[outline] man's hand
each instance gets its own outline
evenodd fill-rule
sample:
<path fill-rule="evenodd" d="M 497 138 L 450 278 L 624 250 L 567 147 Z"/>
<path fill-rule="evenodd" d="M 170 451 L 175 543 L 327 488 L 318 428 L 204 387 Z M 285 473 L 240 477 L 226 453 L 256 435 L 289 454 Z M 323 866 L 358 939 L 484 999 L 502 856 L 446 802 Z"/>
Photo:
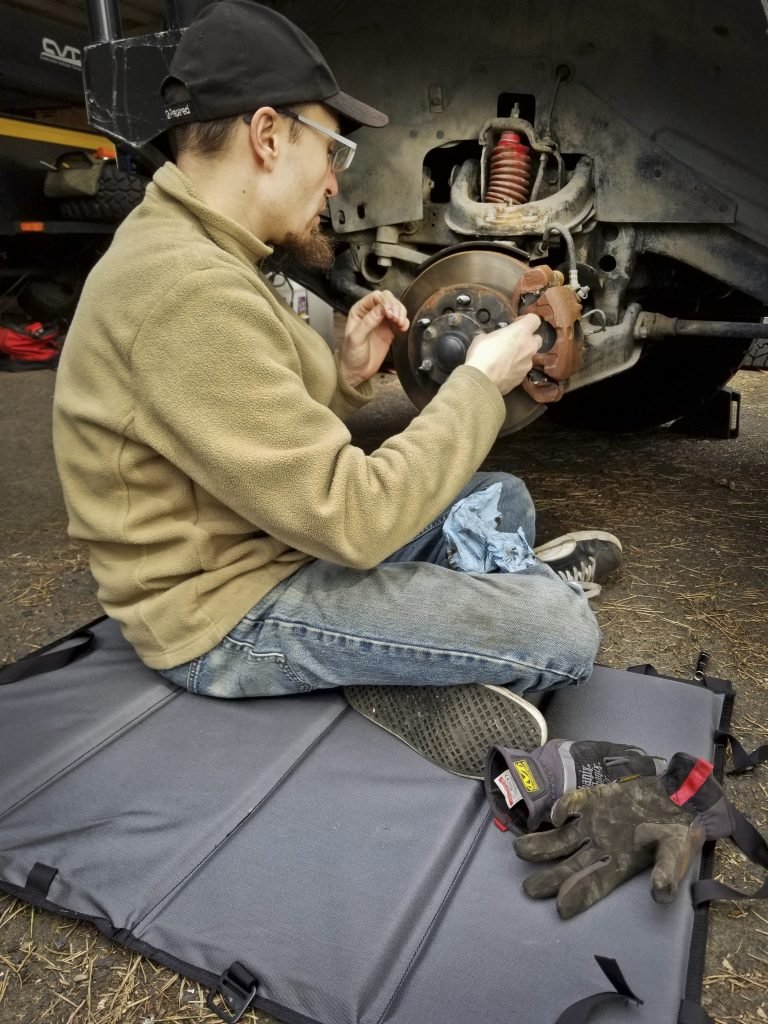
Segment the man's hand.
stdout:
<path fill-rule="evenodd" d="M 352 306 L 348 315 L 343 341 L 337 353 L 340 373 L 348 386 L 355 387 L 371 378 L 379 369 L 390 347 L 396 333 L 408 330 L 409 322 L 405 307 L 390 291 L 376 291 L 368 294 Z"/>
<path fill-rule="evenodd" d="M 498 388 L 504 396 L 523 381 L 532 367 L 532 358 L 541 345 L 541 339 L 534 333 L 542 321 L 536 314 L 525 314 L 508 326 L 489 333 L 476 336 L 469 347 L 465 364 L 480 369 Z"/>
<path fill-rule="evenodd" d="M 467 350 L 466 366 L 478 369 L 505 394 L 522 381 L 532 366 L 532 361 L 543 340 L 534 333 L 541 323 L 541 318 L 534 313 L 526 313 L 513 323 L 489 334 L 478 334 Z"/>

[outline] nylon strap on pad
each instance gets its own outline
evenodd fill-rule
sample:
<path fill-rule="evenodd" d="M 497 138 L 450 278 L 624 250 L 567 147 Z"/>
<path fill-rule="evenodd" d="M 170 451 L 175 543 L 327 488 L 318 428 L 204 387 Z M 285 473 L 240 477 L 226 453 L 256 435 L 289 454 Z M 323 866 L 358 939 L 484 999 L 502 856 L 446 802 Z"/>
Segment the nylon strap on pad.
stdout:
<path fill-rule="evenodd" d="M 95 642 L 95 634 L 89 629 L 82 629 L 73 634 L 67 639 L 76 642 L 72 644 L 44 654 L 34 654 L 0 669 L 0 685 L 12 683 L 27 678 L 56 670 L 64 667 L 91 649 Z"/>
<path fill-rule="evenodd" d="M 595 955 L 595 959 L 603 972 L 614 987 L 614 991 L 601 992 L 582 999 L 570 1005 L 556 1020 L 555 1024 L 585 1024 L 594 1008 L 607 1002 L 617 999 L 635 1002 L 638 1006 L 643 1004 L 643 1000 L 639 999 L 630 989 L 616 960 L 611 958 Z"/>
<path fill-rule="evenodd" d="M 27 877 L 24 889 L 24 894 L 31 902 L 35 902 L 46 899 L 51 885 L 59 869 L 51 867 L 40 862 L 36 862 Z"/>
<path fill-rule="evenodd" d="M 236 1024 L 251 1006 L 258 993 L 258 981 L 242 963 L 235 961 L 219 978 L 217 983 L 209 992 L 205 1006 L 227 1024 Z"/>
<path fill-rule="evenodd" d="M 727 800 L 733 826 L 730 837 L 751 862 L 768 870 L 768 845 L 763 837 L 752 824 L 734 804 Z M 768 897 L 768 879 L 753 893 L 745 893 L 732 888 L 712 879 L 708 879 L 694 882 L 691 888 L 692 901 L 694 909 L 714 899 L 763 899 Z"/>
<path fill-rule="evenodd" d="M 741 774 L 754 768 L 758 765 L 768 761 L 768 744 L 763 745 L 748 753 L 739 741 L 731 734 L 727 732 L 717 731 L 714 737 L 716 743 L 722 743 L 730 744 L 732 757 L 732 768 L 728 769 L 726 774 Z"/>

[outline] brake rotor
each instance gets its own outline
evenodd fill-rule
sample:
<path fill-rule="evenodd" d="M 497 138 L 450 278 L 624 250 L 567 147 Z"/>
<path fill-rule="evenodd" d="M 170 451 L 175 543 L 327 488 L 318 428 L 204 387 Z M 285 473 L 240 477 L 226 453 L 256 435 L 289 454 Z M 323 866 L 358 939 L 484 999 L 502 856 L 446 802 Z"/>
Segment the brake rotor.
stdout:
<path fill-rule="evenodd" d="M 436 260 L 417 276 L 402 297 L 410 322 L 408 332 L 399 336 L 393 346 L 394 363 L 402 386 L 415 406 L 420 409 L 428 403 L 453 370 L 465 361 L 467 348 L 477 334 L 491 332 L 514 320 L 511 302 L 514 289 L 527 265 L 507 254 L 490 250 L 471 249 L 450 254 Z M 543 413 L 546 407 L 536 402 L 518 386 L 505 397 L 507 414 L 500 433 L 510 433 L 526 426 Z"/>

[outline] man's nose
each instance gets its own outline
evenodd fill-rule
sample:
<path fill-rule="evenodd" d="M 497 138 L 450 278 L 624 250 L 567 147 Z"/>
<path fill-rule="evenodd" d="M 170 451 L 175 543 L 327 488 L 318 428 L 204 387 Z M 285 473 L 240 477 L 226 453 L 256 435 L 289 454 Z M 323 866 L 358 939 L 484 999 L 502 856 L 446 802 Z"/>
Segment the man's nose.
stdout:
<path fill-rule="evenodd" d="M 325 192 L 326 197 L 330 198 L 338 194 L 339 189 L 336 172 L 330 164 L 329 167 L 329 172 Z"/>

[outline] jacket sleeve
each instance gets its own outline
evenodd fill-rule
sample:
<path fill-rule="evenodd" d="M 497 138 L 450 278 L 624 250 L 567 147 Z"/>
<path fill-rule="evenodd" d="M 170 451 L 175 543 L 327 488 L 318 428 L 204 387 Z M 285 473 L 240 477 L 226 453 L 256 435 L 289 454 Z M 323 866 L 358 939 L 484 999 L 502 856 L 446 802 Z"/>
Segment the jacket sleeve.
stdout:
<path fill-rule="evenodd" d="M 337 375 L 337 384 L 335 393 L 330 404 L 330 409 L 342 420 L 348 419 L 351 415 L 370 401 L 374 396 L 374 389 L 371 381 L 367 381 L 354 388 L 344 383 L 340 373 L 338 354 L 334 352 L 334 359 Z"/>
<path fill-rule="evenodd" d="M 130 360 L 135 389 L 134 438 L 148 445 L 259 530 L 308 555 L 359 568 L 372 567 L 408 541 L 450 504 L 487 455 L 504 420 L 505 406 L 497 388 L 479 371 L 465 366 L 455 371 L 429 405 L 402 431 L 368 456 L 351 443 L 351 434 L 333 410 L 309 396 L 302 378 L 300 360 L 289 331 L 262 296 L 229 270 L 213 270 L 189 275 L 148 315 L 134 342 Z"/>

